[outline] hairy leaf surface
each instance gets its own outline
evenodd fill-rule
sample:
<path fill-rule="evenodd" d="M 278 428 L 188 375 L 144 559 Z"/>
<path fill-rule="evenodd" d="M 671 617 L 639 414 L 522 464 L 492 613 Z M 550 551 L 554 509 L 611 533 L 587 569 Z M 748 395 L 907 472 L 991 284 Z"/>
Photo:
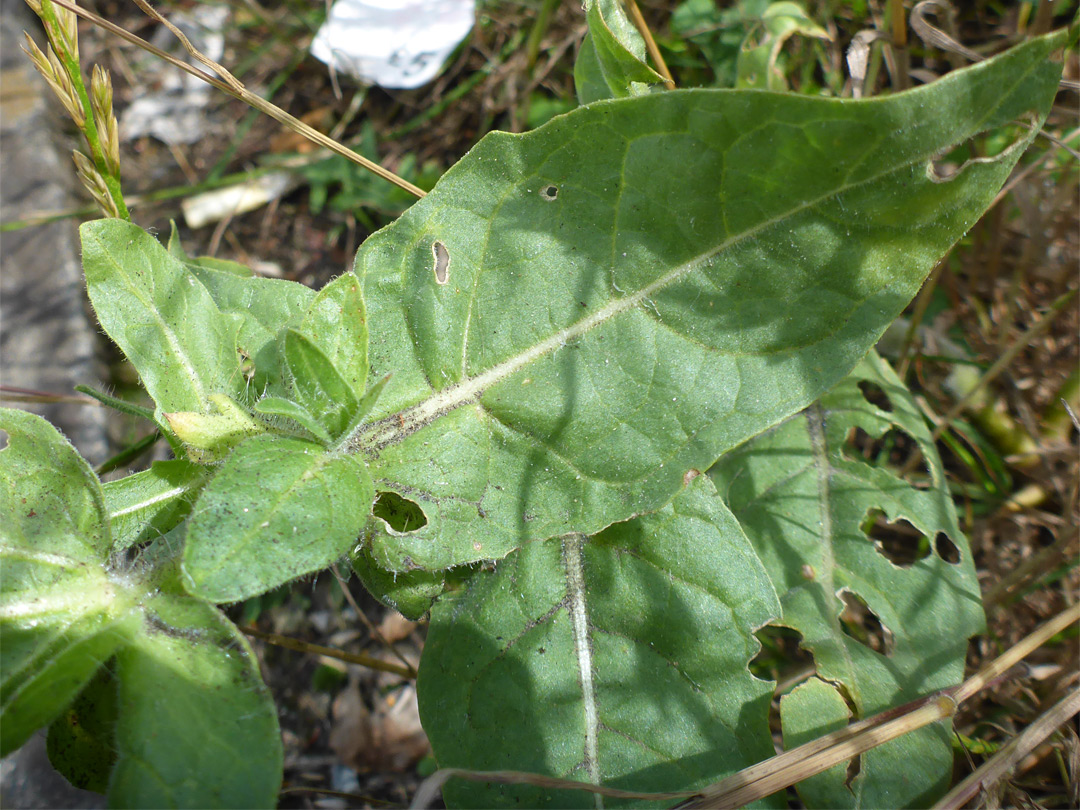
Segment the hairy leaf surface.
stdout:
<path fill-rule="evenodd" d="M 5 755 L 21 745 L 37 728 L 52 721 L 124 639 L 128 625 L 125 599 L 101 566 L 110 551 L 110 535 L 100 484 L 88 464 L 58 432 L 42 418 L 20 411 L 0 408 L 0 428 L 7 433 L 7 446 L 0 450 L 0 630 L 3 636 L 3 654 L 0 658 L 0 751 Z"/>
<path fill-rule="evenodd" d="M 191 503 L 208 477 L 207 468 L 182 459 L 153 462 L 150 469 L 104 484 L 103 492 L 112 534 L 112 552 L 121 551 L 135 544 L 155 539 L 175 528 L 189 513 Z"/>
<path fill-rule="evenodd" d="M 192 513 L 184 553 L 184 569 L 189 590 L 207 600 L 227 603 L 254 596 L 304 574 L 323 569 L 348 552 L 357 541 L 370 514 L 375 492 L 363 463 L 355 457 L 329 454 L 322 446 L 304 440 L 259 435 L 238 446 L 200 496 Z"/>
<path fill-rule="evenodd" d="M 204 286 L 152 236 L 131 223 L 115 218 L 84 223 L 80 229 L 84 267 L 90 300 L 102 326 L 136 368 L 146 388 L 160 410 L 202 412 L 211 394 L 243 391 L 236 337 L 242 323 L 241 316 L 220 312 Z"/>
<path fill-rule="evenodd" d="M 207 256 L 193 259 L 185 255 L 174 228 L 168 244 L 168 251 L 185 263 L 187 270 L 202 283 L 220 311 L 242 318 L 237 340 L 239 346 L 253 366 L 250 373 L 252 383 L 247 400 L 268 388 L 282 393 L 282 364 L 276 342 L 279 332 L 294 319 L 301 317 L 317 294 L 309 287 L 287 280 L 255 277 L 249 269 L 231 262 L 208 262 Z"/>
<path fill-rule="evenodd" d="M 4 756 L 23 743 L 33 731 L 56 720 L 50 738 L 50 754 L 68 774 L 89 786 L 101 787 L 110 766 L 109 799 L 114 807 L 273 807 L 282 775 L 281 740 L 275 708 L 245 640 L 215 607 L 190 597 L 180 588 L 175 557 L 183 538 L 178 530 L 149 544 L 135 564 L 112 561 L 107 502 L 97 477 L 72 446 L 45 420 L 18 410 L 0 409 L 0 427 L 9 437 L 0 453 L 0 625 L 4 650 L 0 662 L 0 737 Z M 112 493 L 126 504 L 131 495 L 159 488 L 145 477 L 137 486 Z M 79 754 L 88 745 L 104 757 L 86 762 Z M 117 665 L 108 677 L 94 675 L 114 656 Z M 175 463 L 156 470 L 162 481 L 180 469 Z M 94 718 L 93 727 L 80 734 L 78 719 Z M 143 513 L 148 522 L 158 512 Z M 70 713 L 61 713 L 78 698 Z"/>
<path fill-rule="evenodd" d="M 916 403 L 886 363 L 873 353 L 821 401 L 723 457 L 711 473 L 719 489 L 747 533 L 782 599 L 782 623 L 802 633 L 802 645 L 813 653 L 820 678 L 832 683 L 805 688 L 819 691 L 841 685 L 859 719 L 961 681 L 969 637 L 983 629 L 983 615 L 971 551 L 958 526 L 939 458 Z M 861 755 L 861 768 L 848 788 L 844 765 L 800 784 L 798 790 L 811 807 L 927 806 L 951 778 L 952 756 L 947 723 L 918 730 Z M 871 466 L 848 441 L 854 435 L 878 440 L 897 429 L 907 432 L 929 464 L 927 488 L 918 488 L 883 466 Z M 808 694 L 790 694 L 781 705 L 788 748 L 846 722 L 849 709 L 839 697 L 830 702 Z M 881 636 L 866 634 L 881 623 Z M 876 517 L 884 531 L 871 525 Z"/>
<path fill-rule="evenodd" d="M 110 801 L 117 807 L 275 807 L 282 774 L 282 750 L 276 708 L 247 641 L 214 606 L 172 591 L 155 594 L 144 600 L 144 618 L 132 643 L 118 652 L 115 669 L 118 680 L 117 760 L 110 784 Z"/>
<path fill-rule="evenodd" d="M 1055 93 L 1061 66 L 1047 59 L 1060 36 L 1036 40 L 922 88 L 885 98 L 851 101 L 743 91 L 669 92 L 588 105 L 523 136 L 492 132 L 397 222 L 366 240 L 356 259 L 369 317 L 371 377 L 394 372 L 368 423 L 356 431 L 349 446 L 368 460 L 379 491 L 389 489 L 421 505 L 428 523 L 420 530 L 376 539 L 371 550 L 381 567 L 436 569 L 504 555 L 525 543 L 573 532 L 590 533 L 668 502 L 691 469 L 704 470 L 726 451 L 814 401 L 852 368 L 916 291 L 930 268 L 990 203 L 1035 130 L 994 158 L 971 162 L 947 182 L 936 175 L 933 158 L 979 132 L 1024 116 L 1037 126 Z"/>
<path fill-rule="evenodd" d="M 174 557 L 184 539 L 177 530 L 151 544 L 134 564 L 109 558 L 111 546 L 105 498 L 96 476 L 60 434 L 41 417 L 0 408 L 0 427 L 7 435 L 7 445 L 0 453 L 0 627 L 4 650 L 0 660 L 0 747 L 5 755 L 22 744 L 38 728 L 56 720 L 49 750 L 68 774 L 81 773 L 88 785 L 100 785 L 111 755 L 84 768 L 64 756 L 72 746 L 95 745 L 115 720 L 118 758 L 109 784 L 111 804 L 142 807 L 272 807 L 281 775 L 281 749 L 275 709 L 245 641 L 217 609 L 182 592 Z M 120 700 L 115 707 L 88 705 L 102 696 L 98 685 L 79 695 L 113 656 Z M 72 733 L 71 719 L 98 716 L 89 739 Z M 73 714 L 61 714 L 79 696 Z"/>
<path fill-rule="evenodd" d="M 421 715 L 440 766 L 531 771 L 638 791 L 682 790 L 702 785 L 772 754 L 766 715 L 773 685 L 753 678 L 746 666 L 759 647 L 751 632 L 778 614 L 778 603 L 767 577 L 736 521 L 722 504 L 708 478 L 701 475 L 660 512 L 612 527 L 591 538 L 575 535 L 527 545 L 488 571 L 476 571 L 461 590 L 443 595 L 434 607 L 418 683 Z M 449 804 L 468 806 L 595 807 L 592 794 L 545 791 L 538 788 L 455 782 L 443 789 Z"/>
<path fill-rule="evenodd" d="M 311 413 L 333 438 L 339 438 L 349 425 L 358 407 L 358 402 L 353 390 L 320 348 L 304 334 L 291 328 L 284 332 L 284 353 L 291 379 L 291 389 L 298 403 Z"/>
<path fill-rule="evenodd" d="M 319 348 L 347 384 L 353 396 L 358 400 L 364 395 L 368 372 L 368 335 L 365 308 L 358 279 L 351 272 L 336 279 L 325 286 L 312 301 L 297 328 Z"/>

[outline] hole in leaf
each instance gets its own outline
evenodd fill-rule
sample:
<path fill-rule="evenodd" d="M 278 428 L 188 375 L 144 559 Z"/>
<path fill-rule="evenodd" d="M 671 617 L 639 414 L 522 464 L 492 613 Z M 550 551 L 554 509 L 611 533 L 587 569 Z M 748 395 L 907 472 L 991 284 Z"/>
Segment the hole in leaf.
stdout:
<path fill-rule="evenodd" d="M 549 185 L 540 190 L 541 198 L 547 201 L 552 201 L 556 199 L 558 194 L 558 188 L 554 185 Z"/>
<path fill-rule="evenodd" d="M 763 680 L 774 680 L 781 683 L 808 670 L 813 671 L 814 661 L 812 655 L 801 646 L 802 636 L 799 632 L 790 628 L 770 625 L 760 629 L 755 634 L 761 645 L 758 652 L 750 662 L 749 667 L 752 674 Z"/>
<path fill-rule="evenodd" d="M 373 515 L 385 521 L 392 530 L 399 533 L 405 533 L 418 530 L 427 524 L 426 516 L 418 504 L 390 491 L 378 492 L 373 508 Z"/>
<path fill-rule="evenodd" d="M 936 183 L 943 183 L 951 181 L 963 172 L 968 166 L 976 164 L 994 163 L 1004 158 L 1006 154 L 1021 146 L 1027 128 L 1036 126 L 1037 118 L 1034 113 L 1030 112 L 1019 117 L 1017 122 L 981 132 L 943 154 L 931 159 L 926 165 L 926 175 L 929 180 Z"/>
<path fill-rule="evenodd" d="M 868 380 L 862 380 L 857 383 L 859 388 L 867 402 L 885 412 L 893 412 L 893 406 L 890 399 L 880 385 Z"/>
<path fill-rule="evenodd" d="M 936 552 L 941 559 L 950 564 L 959 564 L 961 557 L 960 551 L 956 545 L 946 533 L 939 531 L 935 537 L 934 546 Z"/>
<path fill-rule="evenodd" d="M 904 473 L 903 478 L 917 488 L 929 488 L 930 471 L 915 439 L 907 432 L 899 428 L 893 427 L 879 439 L 875 439 L 860 427 L 854 427 L 849 432 L 841 450 L 842 455 L 849 460 L 861 461 L 875 467 L 886 467 L 896 474 L 905 469 L 913 455 L 918 454 L 918 461 L 909 472 Z"/>
<path fill-rule="evenodd" d="M 887 656 L 892 655 L 893 635 L 880 621 L 879 617 L 871 610 L 863 598 L 848 589 L 843 589 L 839 595 L 845 606 L 839 617 L 842 630 L 848 636 L 878 653 Z"/>
<path fill-rule="evenodd" d="M 860 528 L 874 544 L 878 551 L 894 565 L 905 568 L 929 556 L 931 550 L 929 538 L 908 521 L 902 518 L 892 523 L 887 521 L 883 512 L 878 509 L 869 509 Z"/>
<path fill-rule="evenodd" d="M 0 429 L 0 451 L 1 451 L 7 448 L 9 439 L 7 431 Z"/>
<path fill-rule="evenodd" d="M 849 761 L 845 775 L 845 786 L 850 789 L 853 782 L 861 770 L 861 755 L 854 757 Z"/>
<path fill-rule="evenodd" d="M 432 250 L 434 261 L 433 270 L 437 284 L 442 285 L 446 284 L 448 280 L 448 270 L 450 263 L 450 255 L 446 246 L 440 241 L 436 240 L 432 245 Z"/>

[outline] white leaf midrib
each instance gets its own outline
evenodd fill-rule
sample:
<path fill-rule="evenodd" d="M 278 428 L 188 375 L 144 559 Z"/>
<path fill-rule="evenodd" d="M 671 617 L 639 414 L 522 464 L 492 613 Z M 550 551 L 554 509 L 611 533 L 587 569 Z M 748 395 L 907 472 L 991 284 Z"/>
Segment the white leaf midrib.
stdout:
<path fill-rule="evenodd" d="M 574 534 L 562 538 L 562 559 L 565 573 L 568 611 L 570 619 L 575 657 L 582 696 L 582 709 L 584 724 L 584 766 L 589 782 L 596 785 L 600 784 L 598 741 L 600 727 L 594 673 L 594 660 L 589 631 L 589 624 L 586 597 L 583 550 L 586 539 L 584 535 Z M 603 808 L 602 796 L 594 794 L 597 808 Z"/>

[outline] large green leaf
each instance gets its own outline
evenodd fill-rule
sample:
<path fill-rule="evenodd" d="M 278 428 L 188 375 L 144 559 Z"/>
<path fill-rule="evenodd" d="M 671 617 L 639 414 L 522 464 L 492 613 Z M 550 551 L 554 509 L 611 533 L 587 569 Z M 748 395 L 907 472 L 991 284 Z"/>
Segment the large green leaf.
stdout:
<path fill-rule="evenodd" d="M 0 429 L 7 433 L 7 446 L 0 450 L 0 630 L 3 636 L 3 654 L 0 659 L 0 752 L 5 755 L 19 746 L 39 727 L 54 720 L 126 636 L 129 603 L 101 565 L 110 551 L 110 535 L 100 484 L 87 463 L 55 429 L 40 417 L 16 410 L 0 409 Z"/>
<path fill-rule="evenodd" d="M 368 422 L 348 444 L 368 460 L 377 486 L 419 503 L 428 518 L 424 528 L 374 539 L 375 561 L 387 569 L 440 568 L 505 555 L 522 544 L 575 531 L 587 534 L 668 502 L 691 469 L 705 470 L 724 452 L 812 402 L 850 370 L 913 295 L 931 267 L 987 207 L 1032 136 L 1055 94 L 1061 66 L 1047 58 L 1062 36 L 1040 38 L 925 87 L 886 98 L 852 101 L 746 91 L 680 91 L 598 103 L 573 111 L 524 136 L 492 132 L 398 221 L 367 240 L 355 260 L 369 316 L 371 378 L 394 372 Z M 1004 126 L 1020 116 L 1036 125 L 996 158 L 973 160 L 947 182 L 937 175 L 934 158 L 986 128 Z"/>
<path fill-rule="evenodd" d="M 247 440 L 235 450 L 201 494 L 192 513 L 184 553 L 184 570 L 189 591 L 213 602 L 231 602 L 260 594 L 293 578 L 325 568 L 355 546 L 369 516 L 374 497 L 371 481 L 362 462 L 355 457 L 328 453 L 321 445 L 297 439 L 265 435 Z"/>
<path fill-rule="evenodd" d="M 84 267 L 90 299 L 101 325 L 135 367 L 146 388 L 160 410 L 202 412 L 211 393 L 234 394 L 244 390 L 237 347 L 237 334 L 242 322 L 241 316 L 220 312 L 204 286 L 152 236 L 131 223 L 115 218 L 84 223 L 80 229 Z"/>
<path fill-rule="evenodd" d="M 135 564 L 109 557 L 111 546 L 105 499 L 97 477 L 58 432 L 38 416 L 0 408 L 0 427 L 7 435 L 7 445 L 0 453 L 0 631 L 4 640 L 0 666 L 0 749 L 5 755 L 23 743 L 35 729 L 54 721 L 49 753 L 65 771 L 90 786 L 100 787 L 113 760 L 109 750 L 101 760 L 87 761 L 83 755 L 99 749 L 105 737 L 118 756 L 108 787 L 112 805 L 140 807 L 273 807 L 283 766 L 276 712 L 246 642 L 213 606 L 187 596 L 180 587 L 175 557 L 184 539 L 177 530 L 144 548 Z M 120 689 L 118 705 L 96 705 L 104 690 Z M 116 493 L 122 499 L 137 491 L 151 492 L 158 485 L 143 479 L 138 487 Z M 94 727 L 81 734 L 70 722 L 94 717 Z M 114 655 L 116 664 L 109 678 L 94 677 Z M 148 523 L 161 513 L 151 508 L 142 513 Z M 78 697 L 71 713 L 63 712 Z"/>
<path fill-rule="evenodd" d="M 778 614 L 776 595 L 746 538 L 706 476 L 700 476 L 661 511 L 611 528 L 591 538 L 573 535 L 528 545 L 499 563 L 494 571 L 477 571 L 461 590 L 443 596 L 434 606 L 418 682 L 421 716 L 441 767 L 532 771 L 637 791 L 692 790 L 772 754 L 767 717 L 773 685 L 753 678 L 746 666 L 759 647 L 751 632 Z M 469 806 L 595 807 L 591 794 L 460 782 L 444 788 L 448 804 Z"/>
<path fill-rule="evenodd" d="M 144 600 L 144 620 L 131 644 L 118 652 L 115 672 L 119 683 L 116 734 L 117 760 L 110 783 L 110 802 L 117 807 L 275 807 L 282 774 L 282 746 L 275 705 L 259 674 L 258 666 L 246 640 L 214 606 L 175 593 L 176 585 Z"/>
<path fill-rule="evenodd" d="M 849 708 L 837 693 L 827 701 L 818 693 L 842 687 L 859 719 L 961 681 L 968 639 L 984 627 L 972 554 L 958 526 L 936 450 L 916 404 L 887 364 L 873 353 L 821 401 L 723 457 L 711 473 L 768 571 L 784 606 L 781 623 L 802 633 L 802 645 L 813 653 L 820 679 L 784 698 L 781 714 L 788 748 L 848 721 Z M 944 723 L 916 731 L 862 755 L 860 770 L 848 787 L 844 765 L 800 784 L 799 791 L 810 807 L 880 807 L 927 806 L 951 778 L 952 759 L 948 725 Z M 871 466 L 848 438 L 914 441 L 928 463 L 929 475 L 917 488 L 884 466 Z M 851 609 L 872 613 L 884 628 L 882 638 L 858 637 L 867 627 L 845 612 L 845 598 Z M 897 429 L 911 438 L 897 438 Z"/>

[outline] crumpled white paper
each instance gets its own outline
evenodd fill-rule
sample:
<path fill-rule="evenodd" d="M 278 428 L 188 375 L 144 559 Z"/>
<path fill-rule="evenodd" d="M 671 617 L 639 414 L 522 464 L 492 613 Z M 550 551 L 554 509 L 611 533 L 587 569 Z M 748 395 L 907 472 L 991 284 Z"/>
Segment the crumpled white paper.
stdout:
<path fill-rule="evenodd" d="M 436 78 L 449 54 L 473 29 L 475 18 L 475 0 L 336 0 L 311 46 L 311 54 L 335 70 L 353 76 L 362 82 L 387 88 L 406 89 L 419 87 Z"/>

